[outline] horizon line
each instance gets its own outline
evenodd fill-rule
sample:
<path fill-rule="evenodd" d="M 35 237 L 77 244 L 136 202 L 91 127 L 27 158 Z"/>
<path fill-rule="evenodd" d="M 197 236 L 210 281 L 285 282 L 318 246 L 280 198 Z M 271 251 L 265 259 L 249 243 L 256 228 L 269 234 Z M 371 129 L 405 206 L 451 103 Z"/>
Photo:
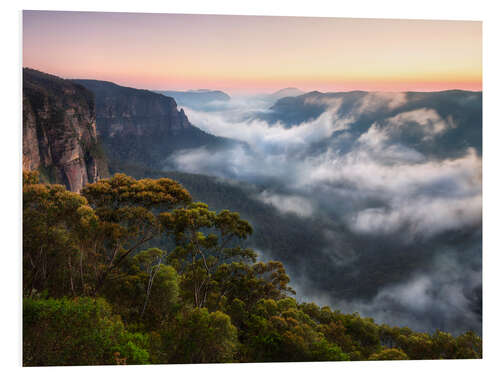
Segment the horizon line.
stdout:
<path fill-rule="evenodd" d="M 236 96 L 246 96 L 271 95 L 285 89 L 295 89 L 303 92 L 302 94 L 293 96 L 298 96 L 317 92 L 321 94 L 336 93 L 362 92 L 401 93 L 409 93 L 413 92 L 418 93 L 454 91 L 483 92 L 481 80 L 480 84 L 482 89 L 469 89 L 451 86 L 449 88 L 407 89 L 400 90 L 388 89 L 375 89 L 351 87 L 347 84 L 342 84 L 343 88 L 334 89 L 330 90 L 316 89 L 305 90 L 297 86 L 287 85 L 275 89 L 249 90 L 243 86 L 239 87 L 227 88 L 204 86 L 192 86 L 189 88 L 176 87 L 166 88 L 156 88 L 134 84 L 122 83 L 117 80 L 109 79 L 69 77 L 27 66 L 22 66 L 22 69 L 29 69 L 57 77 L 67 80 L 92 80 L 111 83 L 120 86 L 140 90 L 146 90 L 157 93 L 163 91 L 193 92 L 201 90 L 219 91 Z M 429 82 L 429 86 L 433 85 L 443 84 L 437 81 L 435 82 Z"/>

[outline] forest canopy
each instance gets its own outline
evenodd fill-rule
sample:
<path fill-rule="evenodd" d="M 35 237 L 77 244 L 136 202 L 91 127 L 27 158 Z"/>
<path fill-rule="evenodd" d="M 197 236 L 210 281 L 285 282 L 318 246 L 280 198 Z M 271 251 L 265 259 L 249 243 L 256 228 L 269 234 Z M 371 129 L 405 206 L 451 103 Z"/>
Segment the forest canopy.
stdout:
<path fill-rule="evenodd" d="M 482 339 L 471 331 L 455 336 L 438 330 L 432 334 L 413 331 L 409 328 L 380 325 L 370 318 L 355 313 L 345 314 L 330 307 L 297 301 L 284 266 L 278 261 L 259 262 L 256 252 L 245 245 L 253 229 L 237 212 L 213 211 L 203 202 L 194 202 L 190 194 L 180 183 L 168 178 L 138 180 L 123 174 L 87 185 L 78 193 L 69 192 L 64 186 L 39 183 L 38 173 L 25 171 L 23 178 L 23 365 L 28 366 L 68 365 L 307 361 L 383 360 L 482 358 Z"/>

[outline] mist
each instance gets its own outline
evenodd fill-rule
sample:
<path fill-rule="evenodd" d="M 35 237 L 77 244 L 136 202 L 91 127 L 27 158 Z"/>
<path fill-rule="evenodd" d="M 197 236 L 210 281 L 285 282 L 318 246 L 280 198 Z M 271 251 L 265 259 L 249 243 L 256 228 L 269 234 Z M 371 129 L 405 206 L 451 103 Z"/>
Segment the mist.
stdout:
<path fill-rule="evenodd" d="M 408 326 L 423 331 L 443 329 L 457 334 L 471 328 L 481 335 L 482 201 L 482 158 L 477 139 L 477 128 L 481 129 L 481 118 L 474 115 L 477 108 L 473 107 L 469 116 L 463 116 L 464 102 L 477 104 L 477 98 L 466 92 L 431 97 L 422 93 L 367 93 L 323 94 L 315 92 L 295 98 L 285 98 L 274 104 L 265 97 L 237 97 L 223 103 L 208 103 L 203 109 L 183 107 L 191 123 L 208 133 L 241 141 L 237 145 L 214 153 L 204 148 L 179 151 L 165 161 L 165 168 L 210 175 L 248 183 L 260 187 L 251 199 L 270 205 L 284 215 L 295 215 L 302 220 L 313 220 L 317 224 L 312 234 L 322 244 L 305 249 L 302 257 L 294 256 L 284 262 L 300 299 L 329 305 L 333 308 L 373 317 L 379 323 Z M 279 256 L 264 248 L 259 250 L 266 259 Z"/>

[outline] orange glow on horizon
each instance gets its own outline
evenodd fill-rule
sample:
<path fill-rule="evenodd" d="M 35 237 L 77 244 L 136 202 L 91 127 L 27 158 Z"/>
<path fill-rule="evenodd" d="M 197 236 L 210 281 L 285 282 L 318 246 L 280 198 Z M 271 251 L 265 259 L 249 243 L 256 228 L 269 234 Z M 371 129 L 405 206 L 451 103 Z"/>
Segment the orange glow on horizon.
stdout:
<path fill-rule="evenodd" d="M 231 94 L 246 94 L 272 92 L 279 90 L 285 87 L 296 87 L 306 92 L 313 91 L 331 92 L 338 91 L 383 91 L 388 92 L 411 91 L 441 91 L 453 89 L 476 91 L 482 91 L 482 80 L 474 77 L 467 79 L 461 79 L 461 77 L 440 80 L 420 79 L 416 78 L 401 80 L 394 79 L 378 80 L 359 79 L 353 80 L 318 79 L 310 80 L 268 78 L 258 79 L 205 78 L 199 77 L 163 77 L 159 75 L 150 74 L 132 76 L 112 74 L 83 74 L 59 75 L 64 78 L 77 78 L 107 80 L 120 85 L 137 88 L 144 88 L 152 90 L 188 90 L 206 88 L 225 91 Z"/>
<path fill-rule="evenodd" d="M 252 93 L 276 91 L 284 87 L 296 87 L 306 91 L 347 91 L 354 90 L 377 91 L 431 91 L 453 89 L 482 91 L 482 27 L 479 21 L 440 21 L 275 17 L 190 15 L 168 14 L 24 11 L 23 16 L 23 65 L 67 78 L 88 78 L 112 81 L 122 85 L 155 90 L 166 89 L 219 89 L 232 93 Z"/>

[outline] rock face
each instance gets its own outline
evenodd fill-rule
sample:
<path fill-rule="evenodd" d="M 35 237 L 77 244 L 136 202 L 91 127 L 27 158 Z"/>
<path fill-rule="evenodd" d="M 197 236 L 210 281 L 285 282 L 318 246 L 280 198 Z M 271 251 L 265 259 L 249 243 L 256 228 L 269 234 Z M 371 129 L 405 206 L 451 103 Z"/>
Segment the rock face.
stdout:
<path fill-rule="evenodd" d="M 96 116 L 97 128 L 109 158 L 113 163 L 141 165 L 149 168 L 160 169 L 165 167 L 165 160 L 174 152 L 180 150 L 201 147 L 220 147 L 228 144 L 229 140 L 208 134 L 192 125 L 188 120 L 183 110 L 178 108 L 174 99 L 155 92 L 120 86 L 110 82 L 93 80 L 72 80 L 84 86 L 94 93 L 96 102 Z"/>
<path fill-rule="evenodd" d="M 83 87 L 68 80 L 27 68 L 23 68 L 23 170 L 39 170 L 41 180 L 45 182 L 65 184 L 69 190 L 79 192 L 84 185 L 108 176 L 107 167 L 104 155 L 99 146 L 96 129 L 94 100 L 92 93 Z"/>

